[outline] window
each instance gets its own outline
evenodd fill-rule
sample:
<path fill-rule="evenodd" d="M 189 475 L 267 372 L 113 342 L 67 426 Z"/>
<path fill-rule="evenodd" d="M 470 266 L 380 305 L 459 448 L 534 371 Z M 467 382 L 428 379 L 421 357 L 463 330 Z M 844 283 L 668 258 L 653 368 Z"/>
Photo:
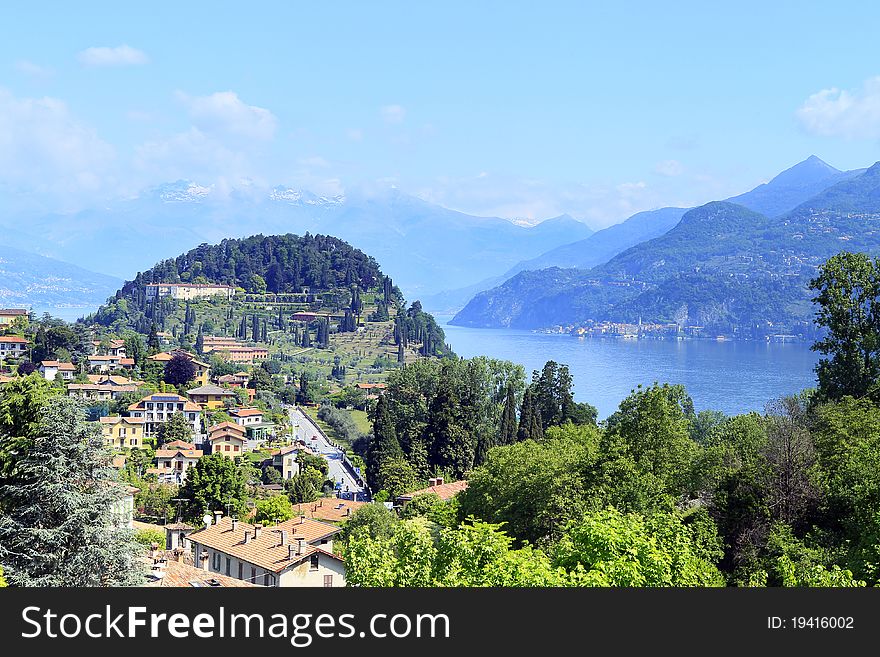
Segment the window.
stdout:
<path fill-rule="evenodd" d="M 323 579 L 324 583 L 324 587 L 333 587 L 333 575 L 324 575 Z"/>
<path fill-rule="evenodd" d="M 226 575 L 229 576 L 231 572 L 231 561 L 230 557 L 226 557 L 225 572 Z"/>
<path fill-rule="evenodd" d="M 268 572 L 264 574 L 264 586 L 268 587 L 270 586 L 274 586 L 274 579 Z"/>
<path fill-rule="evenodd" d="M 250 570 L 250 577 L 249 581 L 253 582 L 251 583 L 256 583 L 256 571 L 255 567 L 252 566 Z"/>
<path fill-rule="evenodd" d="M 220 570 L 220 557 L 219 553 L 212 552 L 212 569 L 219 573 Z"/>
<path fill-rule="evenodd" d="M 317 571 L 319 568 L 319 556 L 317 553 L 311 555 L 310 560 L 310 571 Z"/>
<path fill-rule="evenodd" d="M 238 567 L 238 579 L 243 579 L 243 563 L 239 560 Z"/>

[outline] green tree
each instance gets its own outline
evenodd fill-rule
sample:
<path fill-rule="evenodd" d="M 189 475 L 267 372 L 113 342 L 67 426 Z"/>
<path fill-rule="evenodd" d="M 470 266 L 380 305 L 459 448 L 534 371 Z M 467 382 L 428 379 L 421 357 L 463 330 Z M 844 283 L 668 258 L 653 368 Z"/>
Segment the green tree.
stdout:
<path fill-rule="evenodd" d="M 305 469 L 289 478 L 284 483 L 285 490 L 290 500 L 293 504 L 298 504 L 312 502 L 320 497 L 322 489 L 325 479 L 321 472 L 311 467 L 306 467 Z"/>
<path fill-rule="evenodd" d="M 294 517 L 294 510 L 288 497 L 283 495 L 275 495 L 267 499 L 259 500 L 256 504 L 256 510 L 255 521 L 266 524 L 275 525 L 290 519 Z"/>
<path fill-rule="evenodd" d="M 103 447 L 103 440 L 97 428 L 86 423 L 81 405 L 73 399 L 58 397 L 45 402 L 38 426 L 28 429 L 26 450 L 19 454 L 13 473 L 0 488 L 0 557 L 8 582 L 15 586 L 123 586 L 141 584 L 144 576 L 139 561 L 140 550 L 132 531 L 120 526 L 120 518 L 115 510 L 125 491 L 115 482 L 115 471 L 109 467 L 109 454 Z"/>
<path fill-rule="evenodd" d="M 144 548 L 150 548 L 153 544 L 157 544 L 160 549 L 166 549 L 166 534 L 158 529 L 147 528 L 136 531 L 134 539 Z"/>
<path fill-rule="evenodd" d="M 356 533 L 360 530 L 364 531 L 371 539 L 387 539 L 393 536 L 396 527 L 399 523 L 399 519 L 396 513 L 377 501 L 360 507 L 348 518 L 343 527 L 343 538 L 346 543 Z"/>
<path fill-rule="evenodd" d="M 383 462 L 403 458 L 403 452 L 397 438 L 396 431 L 386 397 L 382 395 L 378 400 L 372 416 L 373 432 L 366 455 L 367 469 L 366 474 L 369 485 L 375 490 L 379 490 L 379 472 Z"/>
<path fill-rule="evenodd" d="M 58 391 L 38 373 L 25 377 L 16 378 L 4 385 L 0 398 L 0 480 L 11 473 L 16 460 L 28 450 L 41 424 L 43 408 L 49 399 L 58 395 Z"/>
<path fill-rule="evenodd" d="M 380 464 L 378 472 L 376 485 L 378 489 L 387 491 L 392 500 L 398 496 L 416 489 L 420 484 L 414 469 L 407 460 L 401 457 L 383 460 Z"/>
<path fill-rule="evenodd" d="M 429 457 L 431 466 L 450 473 L 454 478 L 460 478 L 473 467 L 475 445 L 463 427 L 459 409 L 459 400 L 451 377 L 445 368 L 430 408 L 428 421 L 425 431 L 429 448 Z"/>
<path fill-rule="evenodd" d="M 506 391 L 504 408 L 499 429 L 498 444 L 503 445 L 513 444 L 517 439 L 517 430 L 518 426 L 516 414 L 516 396 L 513 387 L 509 385 Z"/>
<path fill-rule="evenodd" d="M 880 376 L 880 263 L 865 254 L 842 252 L 830 257 L 820 269 L 817 277 L 810 282 L 810 288 L 816 292 L 813 302 L 818 306 L 815 323 L 826 330 L 825 336 L 811 347 L 823 355 L 816 367 L 820 396 L 829 399 L 839 399 L 845 396 L 861 397 L 867 394 Z"/>
<path fill-rule="evenodd" d="M 157 432 L 157 437 L 161 445 L 175 440 L 179 440 L 185 442 L 190 442 L 192 438 L 192 428 L 182 412 L 175 412 L 160 426 Z"/>
<path fill-rule="evenodd" d="M 571 525 L 554 549 L 554 563 L 572 573 L 574 583 L 583 586 L 623 587 L 690 586 L 723 586 L 725 581 L 712 561 L 721 555 L 715 550 L 707 551 L 695 541 L 692 529 L 672 513 L 656 513 L 647 518 L 637 514 L 624 514 L 613 508 L 589 514 L 580 521 Z"/>
<path fill-rule="evenodd" d="M 267 284 L 265 279 L 258 274 L 252 274 L 249 279 L 248 292 L 255 294 L 265 294 L 267 291 Z"/>
<path fill-rule="evenodd" d="M 245 479 L 243 474 L 232 460 L 217 452 L 198 459 L 197 464 L 188 470 L 186 479 L 180 491 L 180 497 L 188 499 L 185 511 L 186 518 L 191 522 L 200 523 L 203 514 L 221 511 L 225 513 L 243 515 L 246 509 L 247 492 Z"/>

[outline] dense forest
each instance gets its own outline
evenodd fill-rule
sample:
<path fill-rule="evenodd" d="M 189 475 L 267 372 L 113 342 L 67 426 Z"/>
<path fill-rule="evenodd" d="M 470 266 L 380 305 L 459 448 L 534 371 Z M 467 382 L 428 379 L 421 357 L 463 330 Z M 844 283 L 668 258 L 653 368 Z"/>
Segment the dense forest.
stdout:
<path fill-rule="evenodd" d="M 312 295 L 341 288 L 367 290 L 382 288 L 385 279 L 374 259 L 338 238 L 306 233 L 303 237 L 291 234 L 271 236 L 258 235 L 240 239 L 227 239 L 215 245 L 203 244 L 173 259 L 164 260 L 145 272 L 138 273 L 133 280 L 126 282 L 112 299 L 86 320 L 108 326 L 122 317 L 134 329 L 139 311 L 146 310 L 146 285 L 152 283 L 166 283 L 181 282 L 199 284 L 212 283 L 234 286 L 243 292 L 258 295 L 308 292 Z M 162 299 L 154 310 L 160 316 L 172 310 L 170 299 Z M 390 300 L 400 298 L 400 291 L 395 287 L 385 293 Z M 142 321 L 136 327 L 143 333 L 147 332 Z"/>

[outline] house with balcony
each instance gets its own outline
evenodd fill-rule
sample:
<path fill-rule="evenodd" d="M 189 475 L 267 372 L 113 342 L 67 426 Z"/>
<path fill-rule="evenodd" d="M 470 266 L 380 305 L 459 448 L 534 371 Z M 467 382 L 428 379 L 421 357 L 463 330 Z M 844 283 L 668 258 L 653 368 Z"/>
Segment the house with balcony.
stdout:
<path fill-rule="evenodd" d="M 147 396 L 127 408 L 131 417 L 142 418 L 145 423 L 145 437 L 152 437 L 156 435 L 160 426 L 166 422 L 176 413 L 182 413 L 192 430 L 194 435 L 198 436 L 202 435 L 201 424 L 201 417 L 202 407 L 179 395 L 171 393 L 156 393 Z"/>
<path fill-rule="evenodd" d="M 45 379 L 53 382 L 60 372 L 63 380 L 69 381 L 75 379 L 76 367 L 73 363 L 68 362 L 50 361 L 42 361 L 38 369 Z"/>
<path fill-rule="evenodd" d="M 88 367 L 92 372 L 105 373 L 121 369 L 130 370 L 134 369 L 135 364 L 134 359 L 116 355 L 99 355 L 95 354 L 88 357 Z"/>
<path fill-rule="evenodd" d="M 182 484 L 189 469 L 195 466 L 203 454 L 203 450 L 176 447 L 169 449 L 162 449 L 156 450 L 156 459 L 158 480 L 162 483 L 171 483 Z"/>
<path fill-rule="evenodd" d="M 17 336 L 0 336 L 0 360 L 7 359 L 18 359 L 24 357 L 27 353 L 27 347 L 29 343 L 27 339 Z"/>
<path fill-rule="evenodd" d="M 116 416 L 102 417 L 99 420 L 105 444 L 114 449 L 120 449 L 142 448 L 144 433 L 144 420 L 140 418 Z"/>

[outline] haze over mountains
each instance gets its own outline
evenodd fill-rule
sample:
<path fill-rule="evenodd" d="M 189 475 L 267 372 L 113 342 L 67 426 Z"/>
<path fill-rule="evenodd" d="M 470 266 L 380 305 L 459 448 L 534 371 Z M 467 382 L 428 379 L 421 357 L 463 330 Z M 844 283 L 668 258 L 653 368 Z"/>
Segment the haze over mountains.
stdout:
<path fill-rule="evenodd" d="M 529 228 L 500 218 L 477 217 L 443 208 L 391 189 L 383 194 L 324 197 L 279 186 L 262 195 L 246 189 L 218 198 L 210 189 L 185 180 L 149 190 L 135 198 L 115 202 L 101 208 L 85 210 L 73 215 L 51 215 L 29 218 L 26 223 L 17 218 L 0 218 L 0 223 L 23 248 L 128 279 L 158 261 L 203 243 L 216 243 L 223 239 L 257 234 L 318 233 L 340 237 L 376 258 L 410 298 L 466 284 L 510 267 L 524 256 L 531 256 L 592 234 L 590 227 L 569 217 L 558 217 Z"/>
<path fill-rule="evenodd" d="M 0 250 L 0 307 L 72 308 L 93 309 L 103 302 L 122 283 L 121 279 L 97 273 L 60 261 L 19 250 L 5 244 Z"/>
<path fill-rule="evenodd" d="M 765 185 L 735 199 L 754 207 L 779 210 L 785 204 L 771 195 L 774 188 L 789 202 L 799 201 L 796 207 L 774 218 L 732 202 L 713 202 L 686 212 L 679 223 L 665 235 L 633 246 L 603 264 L 588 270 L 547 269 L 519 274 L 498 288 L 477 295 L 452 322 L 468 326 L 533 328 L 579 324 L 587 321 L 668 322 L 705 326 L 720 332 L 733 333 L 767 329 L 768 323 L 778 329 L 794 330 L 811 319 L 812 312 L 807 285 L 821 263 L 842 249 L 880 253 L 880 163 L 866 170 L 820 176 L 831 168 L 813 157 Z M 819 186 L 821 190 L 806 200 L 798 197 Z"/>
<path fill-rule="evenodd" d="M 559 246 L 535 258 L 521 261 L 504 273 L 455 290 L 451 290 L 426 298 L 423 302 L 426 308 L 436 312 L 456 312 L 478 293 L 496 287 L 522 271 L 543 269 L 551 267 L 589 269 L 605 262 L 628 248 L 645 241 L 661 236 L 674 227 L 688 209 L 684 208 L 669 207 L 637 213 L 624 221 L 599 231 L 583 240 Z M 857 176 L 865 170 L 840 171 L 815 156 L 810 157 L 779 174 L 767 183 L 728 200 L 770 217 L 785 213 L 835 183 Z"/>

